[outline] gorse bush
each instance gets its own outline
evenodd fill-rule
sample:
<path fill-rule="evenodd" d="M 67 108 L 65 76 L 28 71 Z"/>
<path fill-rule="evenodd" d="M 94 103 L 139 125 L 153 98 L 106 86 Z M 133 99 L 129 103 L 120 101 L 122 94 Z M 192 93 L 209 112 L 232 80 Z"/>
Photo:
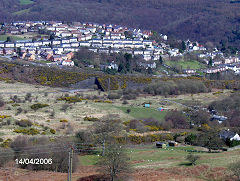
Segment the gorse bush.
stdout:
<path fill-rule="evenodd" d="M 56 100 L 62 101 L 66 101 L 68 103 L 73 103 L 82 102 L 82 100 L 86 100 L 82 98 L 77 96 L 64 96 L 66 97 L 61 97 Z"/>
<path fill-rule="evenodd" d="M 143 133 L 141 132 L 152 131 L 159 131 L 164 129 L 162 124 L 161 122 L 157 120 L 152 118 L 147 118 L 149 119 L 141 120 L 134 120 L 136 119 L 132 120 L 126 121 L 123 123 L 127 128 L 127 130 L 135 131 L 138 132 Z"/>
<path fill-rule="evenodd" d="M 35 135 L 40 134 L 40 131 L 38 129 L 32 128 L 25 128 L 23 129 L 14 129 L 15 134 L 16 133 L 20 133 L 30 135 Z"/>
<path fill-rule="evenodd" d="M 89 121 L 93 122 L 101 120 L 99 118 L 91 117 L 86 117 L 88 116 L 84 117 L 84 121 Z"/>
<path fill-rule="evenodd" d="M 34 104 L 31 106 L 31 110 L 32 109 L 35 111 L 41 108 L 47 107 L 50 105 L 46 104 L 36 103 L 38 104 Z"/>
<path fill-rule="evenodd" d="M 50 129 L 50 133 L 55 134 L 56 134 L 56 130 L 54 129 Z"/>

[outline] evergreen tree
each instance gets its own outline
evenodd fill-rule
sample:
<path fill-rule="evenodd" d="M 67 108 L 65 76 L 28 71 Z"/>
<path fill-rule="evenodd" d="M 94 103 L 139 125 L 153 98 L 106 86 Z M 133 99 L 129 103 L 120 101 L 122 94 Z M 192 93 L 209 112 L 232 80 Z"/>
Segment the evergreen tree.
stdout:
<path fill-rule="evenodd" d="M 211 57 L 210 57 L 208 65 L 211 67 L 213 65 L 213 61 Z"/>
<path fill-rule="evenodd" d="M 163 60 L 161 55 L 159 58 L 159 63 L 162 65 L 163 64 Z"/>

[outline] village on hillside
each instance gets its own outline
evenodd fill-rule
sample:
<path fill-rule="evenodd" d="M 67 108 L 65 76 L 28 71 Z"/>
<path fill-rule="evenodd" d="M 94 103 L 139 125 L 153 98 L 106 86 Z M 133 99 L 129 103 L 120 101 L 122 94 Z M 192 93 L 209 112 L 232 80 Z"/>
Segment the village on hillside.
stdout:
<path fill-rule="evenodd" d="M 74 66 L 74 60 L 73 62 L 74 52 L 78 52 L 81 47 L 85 47 L 90 51 L 97 53 L 103 53 L 107 54 L 116 53 L 127 53 L 133 56 L 140 56 L 147 63 L 138 63 L 146 68 L 156 69 L 156 63 L 160 58 L 181 57 L 188 53 L 195 53 L 203 64 L 210 65 L 200 69 L 195 69 L 187 68 L 183 70 L 183 73 L 192 75 L 200 72 L 205 73 L 215 73 L 230 70 L 234 71 L 236 74 L 240 73 L 240 59 L 237 55 L 225 57 L 223 53 L 216 48 L 210 51 L 202 45 L 197 42 L 192 42 L 188 40 L 184 42 L 185 49 L 181 50 L 172 47 L 167 43 L 168 37 L 167 35 L 159 34 L 163 41 L 159 42 L 152 39 L 153 32 L 149 30 L 144 30 L 128 28 L 124 26 L 109 24 L 85 23 L 75 22 L 68 24 L 64 24 L 63 22 L 47 21 L 30 21 L 28 22 L 18 21 L 11 23 L 2 23 L 0 30 L 0 34 L 8 38 L 4 41 L 0 41 L 0 55 L 9 58 L 19 58 L 30 62 L 39 61 L 44 62 L 50 65 Z M 111 69 L 118 69 L 118 65 L 113 62 L 106 66 Z M 40 35 L 39 38 L 26 38 L 28 34 L 33 34 Z M 25 37 L 21 40 L 13 40 L 11 36 L 20 36 Z M 164 64 L 167 68 L 171 68 L 170 66 Z M 93 64 L 88 66 L 93 68 Z M 40 36 L 42 35 L 50 35 L 48 36 Z"/>

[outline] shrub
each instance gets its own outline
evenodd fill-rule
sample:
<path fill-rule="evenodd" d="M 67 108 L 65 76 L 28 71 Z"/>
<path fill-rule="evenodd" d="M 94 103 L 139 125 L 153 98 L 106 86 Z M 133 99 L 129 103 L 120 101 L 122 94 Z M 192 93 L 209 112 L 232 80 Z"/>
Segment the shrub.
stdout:
<path fill-rule="evenodd" d="M 173 128 L 177 128 L 184 129 L 189 127 L 189 124 L 187 123 L 187 119 L 185 115 L 182 115 L 184 114 L 180 111 L 170 111 L 166 114 L 165 119 L 166 122 L 171 121 L 173 125 Z"/>
<path fill-rule="evenodd" d="M 21 114 L 23 110 L 20 106 L 17 110 L 16 115 Z"/>
<path fill-rule="evenodd" d="M 30 146 L 30 143 L 28 138 L 24 136 L 18 136 L 12 141 L 14 142 L 11 142 L 10 146 L 16 153 L 16 154 L 20 153 L 19 154 L 23 152 L 25 149 L 25 148 Z"/>
<path fill-rule="evenodd" d="M 135 130 L 137 132 L 144 132 L 148 131 L 148 128 L 146 127 L 145 126 L 142 122 L 143 121 L 137 120 L 131 120 L 130 122 L 129 120 L 128 128 L 131 130 Z"/>
<path fill-rule="evenodd" d="M 50 115 L 51 118 L 54 118 L 55 116 L 55 111 L 53 110 Z"/>
<path fill-rule="evenodd" d="M 1 145 L 1 147 L 6 148 L 8 148 L 9 147 L 12 140 L 11 139 L 7 139 L 4 141 L 3 142 Z"/>
<path fill-rule="evenodd" d="M 61 121 L 59 122 L 66 123 L 69 121 L 64 119 L 63 120 L 59 120 Z"/>
<path fill-rule="evenodd" d="M 162 130 L 163 130 L 163 128 L 160 121 L 153 118 L 147 118 L 149 119 L 145 119 L 143 122 L 143 123 L 151 128 L 158 129 L 155 131 Z"/>
<path fill-rule="evenodd" d="M 194 155 L 190 153 L 187 157 L 186 159 L 192 164 L 190 165 L 195 165 L 197 160 L 201 157 L 197 155 Z"/>
<path fill-rule="evenodd" d="M 191 144 L 191 145 L 195 144 L 197 139 L 197 135 L 196 134 L 192 134 L 191 132 L 191 134 L 185 137 L 185 141 L 187 144 Z"/>
<path fill-rule="evenodd" d="M 31 93 L 27 93 L 25 97 L 25 100 L 28 101 L 30 100 L 32 96 Z"/>
<path fill-rule="evenodd" d="M 73 134 L 73 128 L 71 124 L 69 123 L 68 122 L 66 133 L 67 135 L 72 134 Z"/>
<path fill-rule="evenodd" d="M 229 169 L 233 174 L 233 175 L 237 177 L 238 180 L 240 180 L 240 161 L 238 161 L 229 165 Z"/>
<path fill-rule="evenodd" d="M 206 92 L 207 90 L 207 89 L 203 81 L 198 80 L 182 79 L 176 79 L 174 80 L 169 80 L 163 81 L 165 80 L 160 80 L 150 84 L 143 89 L 143 92 L 150 94 L 157 95 L 175 95 L 187 93 L 193 93 Z"/>
<path fill-rule="evenodd" d="M 56 99 L 60 101 L 65 101 L 69 103 L 71 103 L 82 102 L 83 98 L 76 96 L 67 96 L 63 97 Z"/>
<path fill-rule="evenodd" d="M 0 107 L 2 107 L 6 104 L 5 103 L 3 99 L 1 95 L 0 98 Z"/>
<path fill-rule="evenodd" d="M 20 104 L 13 104 L 12 107 L 16 107 L 20 106 Z"/>
<path fill-rule="evenodd" d="M 12 116 L 4 115 L 0 115 L 0 119 L 3 119 L 11 117 Z"/>
<path fill-rule="evenodd" d="M 226 145 L 230 147 L 234 147 L 240 145 L 240 141 L 236 140 L 232 140 L 232 141 L 229 139 L 226 140 Z"/>
<path fill-rule="evenodd" d="M 13 160 L 14 158 L 14 153 L 12 149 L 8 148 L 7 149 L 5 148 L 0 148 L 0 155 L 4 155 L 4 157 L 0 157 L 0 167 L 2 167 L 7 163 Z"/>
<path fill-rule="evenodd" d="M 55 134 L 56 134 L 56 130 L 54 129 L 50 129 L 50 133 Z"/>
<path fill-rule="evenodd" d="M 138 144 L 144 143 L 145 141 L 145 137 L 144 136 L 134 135 L 129 135 L 128 138 L 129 138 L 131 142 Z"/>
<path fill-rule="evenodd" d="M 46 104 L 36 103 L 38 104 L 34 104 L 31 106 L 31 110 L 32 109 L 35 111 L 41 108 L 47 107 L 50 105 Z"/>
<path fill-rule="evenodd" d="M 40 133 L 39 130 L 38 130 L 34 128 L 27 128 L 29 129 L 25 128 L 23 129 L 14 129 L 15 134 L 16 133 L 20 133 L 30 135 L 36 135 Z"/>
<path fill-rule="evenodd" d="M 31 127 L 32 126 L 32 122 L 28 120 L 19 120 L 21 121 L 16 121 L 16 125 L 20 126 L 21 127 Z"/>
<path fill-rule="evenodd" d="M 58 141 L 58 140 L 49 142 L 51 141 L 50 140 L 45 138 L 39 138 L 35 137 L 31 139 L 28 139 L 24 137 L 17 137 L 13 142 L 11 146 L 12 146 L 15 152 L 15 158 L 19 160 L 22 158 L 27 158 L 31 159 L 38 158 L 48 158 L 52 159 L 52 164 L 35 165 L 31 164 L 20 164 L 19 166 L 22 168 L 32 170 L 46 170 L 58 172 L 65 172 L 65 174 L 68 170 L 68 153 L 70 145 L 66 144 L 66 141 Z M 74 154 L 73 157 L 73 173 L 76 169 L 76 167 L 78 163 L 78 155 Z"/>
<path fill-rule="evenodd" d="M 66 112 L 69 107 L 69 105 L 68 104 L 64 104 L 64 106 L 63 104 L 60 110 L 64 112 Z"/>
<path fill-rule="evenodd" d="M 108 99 L 120 99 L 121 98 L 121 94 L 111 93 L 108 95 Z"/>
<path fill-rule="evenodd" d="M 88 116 L 84 117 L 84 121 L 89 121 L 94 122 L 99 121 L 99 118 L 91 117 L 86 117 Z"/>
<path fill-rule="evenodd" d="M 126 100 L 131 100 L 136 99 L 139 94 L 139 91 L 132 89 L 126 89 L 124 90 L 123 91 L 123 99 Z"/>

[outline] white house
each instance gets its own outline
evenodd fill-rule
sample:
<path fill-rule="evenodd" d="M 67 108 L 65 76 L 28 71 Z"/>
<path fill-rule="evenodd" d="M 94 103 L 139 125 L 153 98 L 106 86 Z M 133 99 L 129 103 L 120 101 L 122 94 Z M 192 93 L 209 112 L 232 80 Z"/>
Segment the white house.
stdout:
<path fill-rule="evenodd" d="M 70 40 L 68 39 L 63 39 L 61 40 L 62 44 L 65 43 L 70 43 Z"/>
<path fill-rule="evenodd" d="M 64 66 L 74 66 L 74 62 L 71 60 L 64 60 L 60 63 Z"/>
<path fill-rule="evenodd" d="M 87 41 L 83 41 L 79 43 L 81 45 L 79 46 L 83 46 L 90 47 L 91 45 L 91 43 Z"/>
<path fill-rule="evenodd" d="M 71 47 L 79 47 L 79 43 L 77 42 L 72 42 L 71 45 Z"/>
<path fill-rule="evenodd" d="M 224 140 L 230 139 L 228 140 L 232 141 L 235 140 L 240 141 L 240 137 L 237 133 L 233 132 L 228 129 L 229 130 L 222 130 L 219 134 L 220 138 Z"/>
<path fill-rule="evenodd" d="M 60 45 L 61 44 L 61 40 L 52 40 L 52 45 Z"/>
<path fill-rule="evenodd" d="M 15 47 L 14 43 L 5 43 L 5 47 L 7 48 L 11 48 Z"/>

